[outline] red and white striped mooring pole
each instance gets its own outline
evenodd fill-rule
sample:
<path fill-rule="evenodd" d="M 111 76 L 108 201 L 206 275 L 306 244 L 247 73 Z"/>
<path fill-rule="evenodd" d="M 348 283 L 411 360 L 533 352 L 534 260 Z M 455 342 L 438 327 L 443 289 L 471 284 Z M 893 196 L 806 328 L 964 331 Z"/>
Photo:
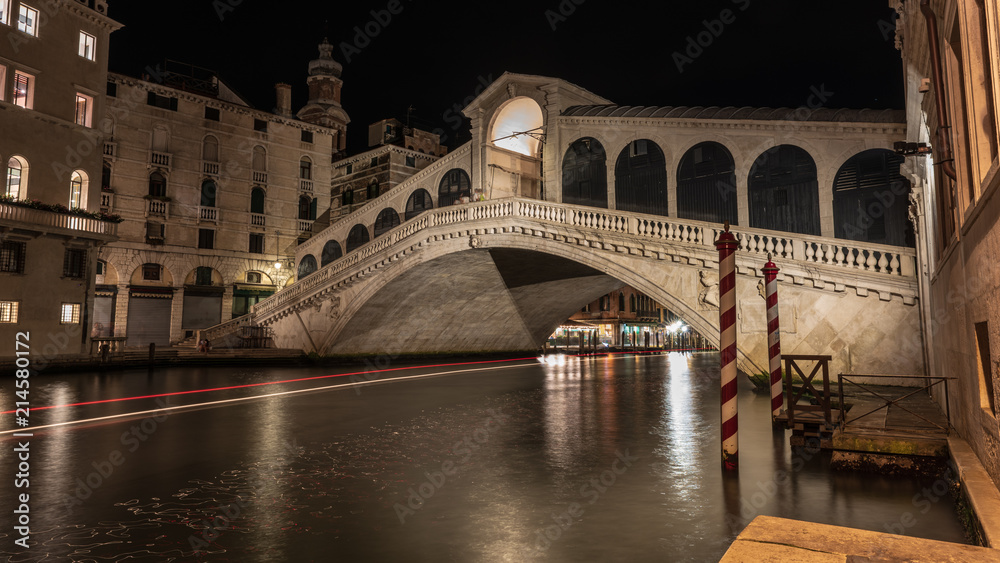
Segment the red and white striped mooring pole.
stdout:
<path fill-rule="evenodd" d="M 715 244 L 719 254 L 720 345 L 721 367 L 722 458 L 724 470 L 738 470 L 737 377 L 737 341 L 736 332 L 735 253 L 739 243 L 729 229 L 729 223 L 725 222 L 724 229 Z"/>
<path fill-rule="evenodd" d="M 777 284 L 776 276 L 779 270 L 771 260 L 772 255 L 768 254 L 768 260 L 762 269 L 765 281 L 765 286 L 768 330 L 768 344 L 771 396 L 772 422 L 776 421 L 783 406 L 779 319 L 778 311 Z"/>

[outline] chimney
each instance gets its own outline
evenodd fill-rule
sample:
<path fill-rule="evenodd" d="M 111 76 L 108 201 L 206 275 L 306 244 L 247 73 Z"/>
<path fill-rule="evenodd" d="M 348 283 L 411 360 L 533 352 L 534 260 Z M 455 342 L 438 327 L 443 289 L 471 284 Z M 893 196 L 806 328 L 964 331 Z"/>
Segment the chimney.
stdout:
<path fill-rule="evenodd" d="M 281 83 L 275 84 L 276 94 L 276 99 L 277 103 L 276 112 L 279 115 L 287 117 L 291 117 L 291 85 Z"/>

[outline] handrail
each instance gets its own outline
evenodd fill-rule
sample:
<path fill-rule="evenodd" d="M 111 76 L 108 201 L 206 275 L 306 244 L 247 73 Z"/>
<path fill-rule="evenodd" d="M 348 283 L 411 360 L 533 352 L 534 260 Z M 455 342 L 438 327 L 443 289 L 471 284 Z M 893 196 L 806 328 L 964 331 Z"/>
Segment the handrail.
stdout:
<path fill-rule="evenodd" d="M 948 434 L 950 430 L 950 407 L 947 381 L 958 379 L 954 377 L 916 375 L 898 375 L 850 374 L 838 373 L 838 390 L 841 415 L 841 419 L 845 428 L 850 423 L 885 409 L 894 405 Z M 930 390 L 930 388 L 943 383 L 945 398 L 945 412 L 948 425 L 944 427 L 902 406 L 900 402 L 922 391 Z M 935 380 L 900 397 L 893 399 L 889 399 L 857 382 L 849 378 L 915 379 Z M 883 401 L 879 406 L 849 420 L 846 417 L 844 386 L 844 381 Z M 911 428 L 893 427 L 894 430 L 907 431 Z"/>

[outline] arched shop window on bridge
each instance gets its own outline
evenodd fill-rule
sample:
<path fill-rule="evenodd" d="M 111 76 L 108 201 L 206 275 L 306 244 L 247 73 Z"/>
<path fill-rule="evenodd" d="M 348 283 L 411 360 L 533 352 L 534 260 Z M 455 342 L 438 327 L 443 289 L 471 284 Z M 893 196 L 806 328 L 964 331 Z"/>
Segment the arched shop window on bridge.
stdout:
<path fill-rule="evenodd" d="M 885 149 L 871 149 L 853 156 L 838 170 L 833 187 L 834 230 L 836 238 L 900 246 L 915 246 L 915 235 L 908 214 L 910 183 L 899 171 L 905 158 Z"/>
<path fill-rule="evenodd" d="M 374 237 L 378 237 L 400 224 L 399 214 L 393 208 L 386 208 L 379 213 L 374 224 Z"/>
<path fill-rule="evenodd" d="M 651 140 L 642 139 L 631 142 L 619 155 L 615 167 L 615 189 L 616 209 L 627 211 L 660 215 L 664 216 L 668 215 L 667 183 L 666 164 L 664 154 L 657 144 Z"/>
<path fill-rule="evenodd" d="M 341 246 L 336 240 L 330 240 L 323 246 L 321 257 L 321 266 L 325 266 L 330 263 L 342 257 L 343 253 Z"/>
<path fill-rule="evenodd" d="M 350 230 L 346 243 L 346 252 L 349 253 L 368 242 L 370 240 L 367 228 L 363 225 L 357 224 Z"/>
<path fill-rule="evenodd" d="M 315 258 L 311 255 L 308 254 L 303 257 L 298 266 L 297 273 L 297 278 L 301 279 L 315 272 L 317 268 L 317 264 Z"/>
<path fill-rule="evenodd" d="M 750 227 L 814 235 L 820 235 L 820 219 L 817 175 L 815 162 L 805 150 L 793 145 L 780 145 L 767 150 L 758 157 L 751 168 L 748 180 L 748 188 L 750 204 Z"/>
<path fill-rule="evenodd" d="M 430 195 L 425 189 L 418 189 L 411 194 L 407 201 L 405 211 L 405 220 L 409 220 L 424 212 L 433 208 L 433 203 Z"/>
<path fill-rule="evenodd" d="M 439 184 L 439 207 L 444 207 L 452 205 L 463 197 L 471 197 L 471 181 L 469 176 L 463 169 L 452 169 L 445 173 Z"/>
<path fill-rule="evenodd" d="M 581 205 L 604 208 L 608 208 L 607 193 L 606 153 L 600 142 L 590 137 L 584 137 L 571 144 L 564 157 L 562 167 L 562 195 L 563 203 Z"/>
<path fill-rule="evenodd" d="M 737 224 L 737 192 L 734 160 L 730 152 L 721 144 L 714 142 L 703 142 L 689 149 L 682 158 L 678 167 L 677 192 L 678 218 L 718 223 L 728 221 L 733 225 Z"/>

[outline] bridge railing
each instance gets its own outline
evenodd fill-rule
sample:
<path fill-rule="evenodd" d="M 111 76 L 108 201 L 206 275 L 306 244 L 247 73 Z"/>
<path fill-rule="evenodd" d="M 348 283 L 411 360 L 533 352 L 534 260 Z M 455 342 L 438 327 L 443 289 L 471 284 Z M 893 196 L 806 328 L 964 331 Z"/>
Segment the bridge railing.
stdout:
<path fill-rule="evenodd" d="M 253 306 L 252 316 L 267 315 L 297 300 L 353 266 L 431 227 L 509 217 L 517 217 L 598 232 L 711 249 L 722 228 L 719 224 L 554 203 L 522 198 L 505 198 L 429 210 L 408 221 Z M 733 231 L 740 243 L 740 252 L 765 258 L 768 253 L 783 260 L 849 269 L 915 280 L 915 251 L 911 249 L 791 233 L 733 227 Z"/>

